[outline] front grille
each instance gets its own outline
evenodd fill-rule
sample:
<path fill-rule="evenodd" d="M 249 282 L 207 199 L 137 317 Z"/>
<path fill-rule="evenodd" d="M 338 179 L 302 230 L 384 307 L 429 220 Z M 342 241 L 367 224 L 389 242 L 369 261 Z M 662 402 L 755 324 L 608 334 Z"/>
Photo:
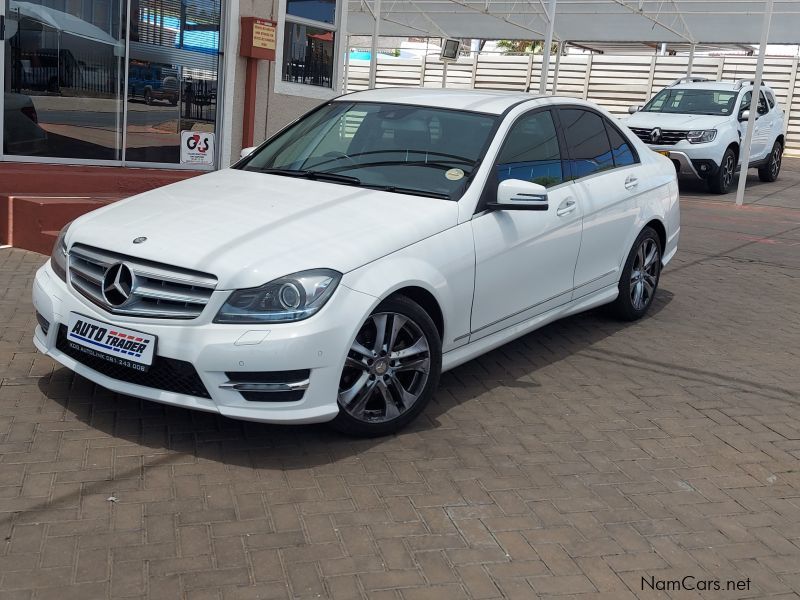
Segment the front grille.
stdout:
<path fill-rule="evenodd" d="M 114 364 L 74 349 L 70 345 L 67 338 L 67 329 L 66 325 L 59 325 L 56 347 L 63 353 L 89 368 L 113 379 L 129 383 L 201 398 L 211 398 L 207 390 L 192 364 L 188 362 L 155 355 L 151 366 L 147 372 L 141 372 L 119 365 Z"/>
<path fill-rule="evenodd" d="M 47 335 L 49 330 L 50 324 L 37 310 L 36 313 L 36 319 L 44 334 Z"/>
<path fill-rule="evenodd" d="M 673 145 L 682 140 L 686 139 L 687 134 L 687 130 L 662 130 L 660 140 L 656 142 L 651 140 L 651 134 L 654 128 L 631 128 L 632 131 L 645 143 L 653 145 Z"/>
<path fill-rule="evenodd" d="M 113 314 L 153 318 L 192 319 L 200 315 L 208 302 L 217 284 L 217 279 L 212 275 L 136 258 L 103 250 L 80 244 L 74 244 L 69 253 L 69 268 L 70 282 L 76 290 L 96 305 Z M 133 273 L 128 301 L 116 306 L 109 303 L 103 291 L 105 277 L 109 269 L 121 262 Z"/>

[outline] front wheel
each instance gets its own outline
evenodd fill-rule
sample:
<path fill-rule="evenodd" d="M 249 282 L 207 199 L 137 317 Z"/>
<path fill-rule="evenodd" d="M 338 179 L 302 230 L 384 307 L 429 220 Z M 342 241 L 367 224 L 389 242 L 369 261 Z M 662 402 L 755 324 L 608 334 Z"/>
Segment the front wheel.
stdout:
<path fill-rule="evenodd" d="M 413 420 L 424 408 L 435 392 L 441 371 L 441 342 L 439 334 L 431 318 L 419 305 L 407 298 L 400 296 L 383 301 L 362 325 L 350 347 L 340 380 L 338 397 L 339 413 L 330 425 L 343 433 L 364 437 L 376 437 L 396 432 Z"/>
<path fill-rule="evenodd" d="M 767 163 L 758 169 L 758 174 L 761 181 L 766 182 L 773 182 L 777 180 L 780 171 L 782 159 L 783 147 L 780 141 L 776 140 L 772 149 Z"/>
<path fill-rule="evenodd" d="M 729 147 L 725 152 L 717 172 L 708 180 L 709 187 L 711 191 L 717 194 L 724 194 L 728 193 L 734 178 L 737 164 L 735 152 Z"/>
<path fill-rule="evenodd" d="M 645 227 L 636 239 L 625 263 L 619 284 L 619 295 L 612 305 L 612 309 L 619 318 L 629 321 L 636 320 L 644 316 L 652 302 L 657 289 L 660 277 L 662 250 L 660 240 L 656 232 L 650 227 Z"/>

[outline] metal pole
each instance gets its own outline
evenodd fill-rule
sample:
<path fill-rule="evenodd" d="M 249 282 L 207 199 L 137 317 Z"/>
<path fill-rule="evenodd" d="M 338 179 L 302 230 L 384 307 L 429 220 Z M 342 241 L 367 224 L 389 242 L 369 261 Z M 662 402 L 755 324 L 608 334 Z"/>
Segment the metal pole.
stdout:
<path fill-rule="evenodd" d="M 695 52 L 695 44 L 691 44 L 690 49 L 686 74 L 686 77 L 691 77 Z"/>
<path fill-rule="evenodd" d="M 548 26 L 546 34 L 545 46 L 543 50 L 543 56 L 540 79 L 539 92 L 540 96 L 546 94 L 552 41 L 554 32 L 554 23 L 556 7 L 556 0 L 549 0 L 548 7 Z"/>
<path fill-rule="evenodd" d="M 380 34 L 380 26 L 381 0 L 374 0 L 373 8 L 373 14 L 375 21 L 372 34 L 370 60 L 369 83 L 369 89 L 373 89 L 375 87 L 377 67 L 377 54 L 378 38 Z"/>
<path fill-rule="evenodd" d="M 756 74 L 753 86 L 745 139 L 740 153 L 741 159 L 741 164 L 736 197 L 736 205 L 743 206 L 747 175 L 747 171 L 749 167 L 751 146 L 756 117 L 763 72 L 764 60 L 769 33 L 773 8 L 773 0 L 766 0 L 762 30 L 756 69 Z"/>
<path fill-rule="evenodd" d="M 556 56 L 556 61 L 554 71 L 554 78 L 552 92 L 553 95 L 556 95 L 557 91 L 561 57 L 564 53 L 566 48 L 566 41 L 562 41 L 558 47 L 558 52 Z"/>
<path fill-rule="evenodd" d="M 350 35 L 348 34 L 345 38 L 345 49 L 344 68 L 344 72 L 342 88 L 343 88 L 343 93 L 349 93 L 349 77 L 350 55 Z"/>

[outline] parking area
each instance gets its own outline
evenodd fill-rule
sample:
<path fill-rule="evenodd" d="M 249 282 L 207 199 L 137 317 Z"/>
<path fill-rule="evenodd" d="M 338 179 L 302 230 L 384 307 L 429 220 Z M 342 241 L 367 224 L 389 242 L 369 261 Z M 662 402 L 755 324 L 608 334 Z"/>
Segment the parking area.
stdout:
<path fill-rule="evenodd" d="M 698 591 L 651 591 L 663 581 L 721 581 L 722 590 L 699 593 L 708 598 L 797 598 L 800 586 L 800 159 L 786 159 L 780 181 L 766 185 L 751 175 L 744 209 L 695 185 L 682 186 L 682 232 L 680 252 L 663 274 L 659 295 L 648 317 L 632 325 L 613 321 L 601 309 L 551 325 L 445 374 L 434 402 L 420 419 L 398 436 L 368 441 L 347 439 L 323 427 L 277 427 L 245 423 L 115 395 L 74 375 L 33 351 L 30 283 L 42 255 L 11 249 L 0 249 L 0 599 L 259 599 L 308 598 L 397 600 L 580 597 L 595 598 L 698 597 Z"/>

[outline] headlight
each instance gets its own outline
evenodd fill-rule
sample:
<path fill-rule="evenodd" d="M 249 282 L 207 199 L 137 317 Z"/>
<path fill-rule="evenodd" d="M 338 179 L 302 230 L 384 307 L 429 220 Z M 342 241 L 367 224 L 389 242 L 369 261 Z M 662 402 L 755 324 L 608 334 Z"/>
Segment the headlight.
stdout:
<path fill-rule="evenodd" d="M 332 295 L 341 278 L 341 273 L 328 269 L 315 269 L 282 277 L 257 288 L 251 288 L 234 291 L 221 308 L 213 321 L 217 323 L 283 323 L 304 320 L 319 311 Z"/>
<path fill-rule="evenodd" d="M 717 131 L 713 129 L 711 130 L 692 130 L 687 133 L 687 140 L 691 143 L 704 143 L 713 141 L 716 138 Z"/>
<path fill-rule="evenodd" d="M 60 231 L 58 235 L 51 254 L 51 266 L 53 270 L 59 278 L 66 282 L 67 276 L 67 249 L 65 241 L 65 237 L 71 223 L 67 223 Z"/>

